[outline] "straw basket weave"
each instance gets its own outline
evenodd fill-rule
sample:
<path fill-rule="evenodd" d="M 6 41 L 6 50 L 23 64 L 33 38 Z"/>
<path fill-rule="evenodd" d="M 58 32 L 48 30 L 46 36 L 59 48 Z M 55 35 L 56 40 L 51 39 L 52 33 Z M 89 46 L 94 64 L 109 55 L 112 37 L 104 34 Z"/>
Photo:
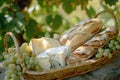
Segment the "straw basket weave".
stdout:
<path fill-rule="evenodd" d="M 79 63 L 74 65 L 68 66 L 61 68 L 49 70 L 40 72 L 30 71 L 27 70 L 24 65 L 23 59 L 20 52 L 17 40 L 13 33 L 9 32 L 8 31 L 5 35 L 4 41 L 5 51 L 8 52 L 7 40 L 8 36 L 11 36 L 15 44 L 17 53 L 19 54 L 21 61 L 21 65 L 23 69 L 24 74 L 23 75 L 24 79 L 27 80 L 61 80 L 67 78 L 68 78 L 82 74 L 85 74 L 86 73 L 97 69 L 104 65 L 109 63 L 114 56 L 115 58 L 115 53 L 116 55 L 119 51 L 120 53 L 120 50 L 113 51 L 112 56 L 112 58 L 111 59 L 106 57 L 104 57 L 97 59 L 96 58 L 87 60 L 85 61 L 83 61 Z M 115 20 L 115 26 L 117 26 L 117 22 L 115 16 L 109 11 L 103 11 L 99 13 L 95 16 L 95 18 L 100 14 L 106 12 L 107 12 L 113 15 L 113 16 Z"/>

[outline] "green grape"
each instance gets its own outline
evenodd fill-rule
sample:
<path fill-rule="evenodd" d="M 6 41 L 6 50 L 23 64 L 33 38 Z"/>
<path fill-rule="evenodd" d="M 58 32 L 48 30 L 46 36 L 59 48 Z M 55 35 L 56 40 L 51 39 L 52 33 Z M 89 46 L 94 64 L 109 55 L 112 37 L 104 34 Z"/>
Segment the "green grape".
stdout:
<path fill-rule="evenodd" d="M 8 61 L 3 61 L 2 66 L 2 67 L 7 68 L 9 64 L 9 62 Z"/>
<path fill-rule="evenodd" d="M 112 44 L 107 45 L 110 47 L 108 48 L 113 48 L 115 46 Z"/>
<path fill-rule="evenodd" d="M 120 44 L 116 41 L 114 44 L 115 46 Z"/>
<path fill-rule="evenodd" d="M 26 65 L 29 64 L 30 58 L 29 56 L 25 56 L 25 63 Z"/>
<path fill-rule="evenodd" d="M 110 52 L 107 57 L 110 58 L 112 58 L 112 54 Z"/>
<path fill-rule="evenodd" d="M 25 49 L 28 54 L 31 55 L 32 51 L 30 47 L 31 46 L 26 46 Z"/>
<path fill-rule="evenodd" d="M 23 43 L 20 47 L 20 52 L 22 53 L 26 52 L 25 49 L 26 45 L 27 46 L 29 45 L 27 43 Z"/>
<path fill-rule="evenodd" d="M 112 49 L 113 51 L 116 50 L 116 47 L 113 47 Z"/>
<path fill-rule="evenodd" d="M 16 69 L 17 71 L 21 71 L 22 70 L 20 66 L 18 65 L 17 64 Z"/>
<path fill-rule="evenodd" d="M 5 55 L 4 54 L 4 58 L 7 60 L 10 60 L 11 56 L 11 54 L 9 53 Z M 11 61 L 9 61 L 9 62 L 10 62 Z"/>
<path fill-rule="evenodd" d="M 9 69 L 14 70 L 16 69 L 16 65 L 14 64 L 9 64 Z"/>
<path fill-rule="evenodd" d="M 29 64 L 29 63 L 30 62 L 25 60 L 25 63 L 26 65 Z"/>
<path fill-rule="evenodd" d="M 22 72 L 18 71 L 20 72 L 17 72 L 17 74 L 20 78 L 22 76 Z"/>
<path fill-rule="evenodd" d="M 109 53 L 110 51 L 110 49 L 106 49 L 103 51 Z"/>
<path fill-rule="evenodd" d="M 27 56 L 26 54 L 25 59 L 27 61 L 29 61 L 30 60 L 30 56 Z"/>
<path fill-rule="evenodd" d="M 28 70 L 31 68 L 31 64 L 27 64 L 26 66 Z"/>
<path fill-rule="evenodd" d="M 35 70 L 35 66 L 37 65 L 33 64 L 31 66 L 31 70 Z"/>
<path fill-rule="evenodd" d="M 116 39 L 117 39 L 118 42 L 120 42 L 120 35 L 118 35 Z"/>
<path fill-rule="evenodd" d="M 36 71 L 42 71 L 42 68 L 38 65 L 36 65 L 35 68 Z"/>
<path fill-rule="evenodd" d="M 110 44 L 114 44 L 115 40 L 113 38 L 111 41 L 110 39 Z"/>
<path fill-rule="evenodd" d="M 8 72 L 9 74 L 13 74 L 14 72 L 14 70 L 9 69 Z"/>
<path fill-rule="evenodd" d="M 32 56 L 29 61 L 29 64 L 34 64 L 34 58 Z"/>
<path fill-rule="evenodd" d="M 10 76 L 6 75 L 5 74 L 4 80 L 10 80 Z"/>
<path fill-rule="evenodd" d="M 9 58 L 9 55 L 4 55 L 4 58 L 7 59 Z"/>
<path fill-rule="evenodd" d="M 96 56 L 96 58 L 101 58 L 102 57 L 102 53 L 98 53 L 94 56 Z"/>
<path fill-rule="evenodd" d="M 19 72 L 16 70 L 14 70 L 14 74 L 17 74 Z"/>
<path fill-rule="evenodd" d="M 103 53 L 105 51 L 101 48 L 99 48 L 98 51 L 99 53 Z"/>
<path fill-rule="evenodd" d="M 11 62 L 9 63 L 15 63 L 16 62 L 16 58 L 13 56 L 11 56 L 9 61 Z"/>
<path fill-rule="evenodd" d="M 17 63 L 19 66 L 20 62 L 20 59 L 17 59 L 16 61 L 16 65 Z"/>
<path fill-rule="evenodd" d="M 18 55 L 17 53 L 13 55 L 17 58 L 19 58 L 19 54 Z"/>
<path fill-rule="evenodd" d="M 105 57 L 107 57 L 109 53 L 110 52 L 104 52 L 103 55 Z"/>
<path fill-rule="evenodd" d="M 39 65 L 35 66 L 35 70 L 38 71 L 39 71 L 39 66 L 37 66 Z"/>
<path fill-rule="evenodd" d="M 27 46 L 28 46 L 28 43 L 24 42 L 26 43 L 23 43 L 20 47 L 21 51 L 22 50 Z"/>
<path fill-rule="evenodd" d="M 11 77 L 12 80 L 17 80 L 17 75 L 16 74 L 12 74 Z"/>
<path fill-rule="evenodd" d="M 15 53 L 16 52 L 16 48 L 8 48 L 8 53 Z"/>
<path fill-rule="evenodd" d="M 120 49 L 120 45 L 116 45 L 116 49 Z"/>

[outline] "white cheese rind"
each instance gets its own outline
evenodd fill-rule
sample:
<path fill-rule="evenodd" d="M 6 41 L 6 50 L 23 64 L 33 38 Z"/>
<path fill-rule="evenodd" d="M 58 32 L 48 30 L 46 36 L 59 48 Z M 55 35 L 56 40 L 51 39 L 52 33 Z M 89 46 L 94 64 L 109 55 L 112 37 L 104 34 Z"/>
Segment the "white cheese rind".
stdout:
<path fill-rule="evenodd" d="M 41 64 L 40 65 L 43 70 L 50 70 L 50 67 L 51 65 L 49 61 L 50 58 L 46 53 L 42 52 L 44 53 L 40 54 L 36 57 L 38 62 L 40 62 L 37 64 Z"/>
<path fill-rule="evenodd" d="M 59 46 L 61 47 L 47 49 L 47 50 L 41 53 L 37 56 L 37 61 L 38 59 L 39 63 L 44 70 L 47 70 L 61 67 L 66 66 L 66 64 L 65 60 L 66 56 L 68 56 L 71 52 L 71 50 L 69 46 Z M 47 68 L 44 67 L 48 66 L 47 67 Z"/>

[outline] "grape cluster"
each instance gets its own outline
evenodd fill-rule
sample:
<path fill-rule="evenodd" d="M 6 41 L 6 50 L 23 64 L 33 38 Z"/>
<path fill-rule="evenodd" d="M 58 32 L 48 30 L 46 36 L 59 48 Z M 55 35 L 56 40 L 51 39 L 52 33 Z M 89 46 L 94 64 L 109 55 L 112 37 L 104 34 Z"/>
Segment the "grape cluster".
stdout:
<path fill-rule="evenodd" d="M 105 57 L 111 58 L 112 56 L 112 52 L 116 50 L 120 49 L 120 45 L 119 40 L 120 39 L 116 38 L 111 40 L 102 48 L 99 48 L 96 55 L 95 54 L 96 58 L 100 58 L 104 56 Z"/>
<path fill-rule="evenodd" d="M 23 69 L 22 71 L 23 68 L 21 67 L 21 63 L 20 60 L 21 62 L 19 54 L 16 53 L 16 49 L 14 48 L 9 48 L 8 51 L 8 53 L 4 52 L 3 54 L 5 59 L 3 63 L 3 67 L 7 69 L 5 72 L 5 76 L 4 80 L 20 80 L 21 76 L 22 78 L 23 72 L 22 73 Z M 35 57 L 37 56 L 33 55 L 31 50 L 27 43 L 23 43 L 20 48 L 20 53 L 22 54 L 22 58 L 23 58 L 26 69 L 29 70 L 37 71 L 41 71 L 42 69 L 38 63 Z"/>

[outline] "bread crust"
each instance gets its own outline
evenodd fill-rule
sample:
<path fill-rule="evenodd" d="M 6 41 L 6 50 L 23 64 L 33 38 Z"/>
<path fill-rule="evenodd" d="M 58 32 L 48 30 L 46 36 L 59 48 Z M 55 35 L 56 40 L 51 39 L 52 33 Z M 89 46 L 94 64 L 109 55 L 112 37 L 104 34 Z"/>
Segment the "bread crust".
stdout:
<path fill-rule="evenodd" d="M 87 41 L 98 32 L 100 31 L 103 25 L 102 21 L 99 19 L 91 19 L 85 23 L 81 26 L 77 28 L 75 28 L 76 30 L 73 29 L 73 32 L 72 30 L 70 34 L 72 34 L 72 36 L 68 34 L 67 34 L 69 37 L 65 39 L 62 39 L 62 37 L 60 42 L 64 45 L 69 45 L 71 48 L 73 52 L 76 48 L 77 48 L 82 45 Z"/>
<path fill-rule="evenodd" d="M 72 52 L 72 54 L 67 57 L 66 60 L 66 61 L 68 65 L 77 63 L 83 60 L 86 60 L 90 58 L 94 55 L 95 55 L 98 49 L 98 48 L 102 48 L 109 40 L 117 36 L 118 32 L 118 31 L 117 27 L 112 27 L 114 26 L 110 27 L 111 26 L 107 27 L 104 31 L 98 33 L 93 37 L 81 46 L 79 46 L 76 50 Z"/>

